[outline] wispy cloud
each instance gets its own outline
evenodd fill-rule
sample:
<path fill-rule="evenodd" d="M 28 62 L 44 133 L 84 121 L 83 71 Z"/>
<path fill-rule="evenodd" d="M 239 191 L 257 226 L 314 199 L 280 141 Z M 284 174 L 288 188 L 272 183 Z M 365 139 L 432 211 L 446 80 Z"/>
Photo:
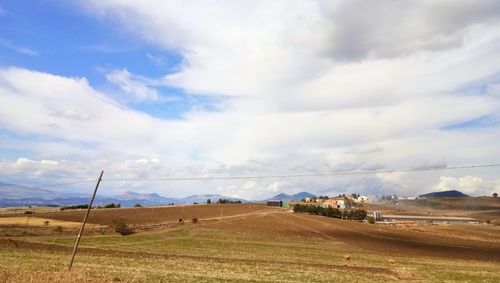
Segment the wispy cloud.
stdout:
<path fill-rule="evenodd" d="M 151 100 L 157 100 L 159 97 L 157 90 L 147 85 L 146 82 L 139 77 L 132 75 L 126 68 L 121 70 L 114 70 L 106 74 L 106 79 L 110 82 L 119 87 L 122 91 L 131 96 L 134 100 L 138 101 Z"/>
<path fill-rule="evenodd" d="M 157 66 L 162 67 L 166 65 L 166 61 L 165 58 L 159 55 L 153 55 L 148 53 L 147 56 L 147 57 L 153 64 Z"/>
<path fill-rule="evenodd" d="M 0 38 L 0 45 L 4 47 L 15 51 L 25 55 L 32 56 L 38 56 L 39 54 L 38 50 L 26 46 L 20 45 L 14 43 L 9 40 L 2 38 Z"/>

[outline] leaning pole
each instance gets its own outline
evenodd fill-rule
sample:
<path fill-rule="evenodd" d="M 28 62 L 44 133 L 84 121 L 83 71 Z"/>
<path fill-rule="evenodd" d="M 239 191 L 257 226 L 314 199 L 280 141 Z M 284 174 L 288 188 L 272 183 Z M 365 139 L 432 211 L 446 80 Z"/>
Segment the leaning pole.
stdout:
<path fill-rule="evenodd" d="M 68 267 L 68 271 L 72 271 L 71 270 L 77 250 L 79 245 L 84 228 L 86 223 L 96 195 L 96 193 L 101 182 L 104 171 L 102 170 L 96 184 L 92 197 L 88 206 L 87 210 L 77 237 L 71 257 Z"/>

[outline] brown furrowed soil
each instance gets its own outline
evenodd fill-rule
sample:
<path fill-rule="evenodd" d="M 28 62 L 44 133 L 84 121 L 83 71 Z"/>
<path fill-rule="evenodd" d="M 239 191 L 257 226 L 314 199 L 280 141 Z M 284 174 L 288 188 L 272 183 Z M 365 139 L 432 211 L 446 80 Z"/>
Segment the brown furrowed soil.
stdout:
<path fill-rule="evenodd" d="M 158 223 L 165 223 L 178 224 L 179 217 L 188 223 L 193 218 L 198 218 L 204 227 L 238 232 L 259 233 L 271 235 L 310 237 L 318 237 L 352 245 L 359 248 L 393 253 L 408 254 L 423 256 L 454 257 L 469 259 L 480 259 L 500 261 L 500 226 L 474 224 L 435 225 L 410 223 L 404 224 L 378 224 L 370 225 L 366 223 L 293 213 L 285 209 L 267 207 L 259 204 L 226 204 L 222 205 L 202 205 L 140 208 L 100 209 L 92 210 L 88 223 L 112 225 L 114 220 L 120 218 L 125 219 L 128 224 L 137 226 Z M 77 221 L 83 217 L 84 210 L 77 211 L 65 211 L 37 214 L 33 216 L 66 221 Z"/>
<path fill-rule="evenodd" d="M 500 261 L 500 227 L 488 225 L 457 225 L 446 227 L 435 225 L 411 225 L 373 224 L 302 214 L 282 213 L 275 213 L 270 215 L 256 215 L 247 217 L 245 221 L 229 219 L 223 222 L 216 223 L 206 226 L 214 228 L 242 232 L 256 232 L 274 235 L 312 237 L 318 237 L 334 241 L 346 243 L 359 248 L 403 255 L 408 254 L 420 256 L 432 256 L 452 258 L 475 259 Z"/>
<path fill-rule="evenodd" d="M 474 281 L 497 282 L 500 278 L 500 226 L 480 224 L 438 225 L 408 223 L 386 224 L 373 224 L 295 213 L 283 208 L 271 208 L 261 205 L 249 204 L 210 205 L 163 207 L 147 208 L 94 210 L 92 223 L 105 225 L 120 217 L 139 227 L 150 224 L 152 229 L 139 229 L 132 235 L 122 236 L 110 230 L 104 234 L 84 234 L 77 256 L 73 276 L 65 271 L 76 235 L 60 234 L 31 236 L 27 235 L 0 237 L 0 282 L 111 282 L 115 281 L 134 282 L 271 282 L 330 282 L 340 280 L 348 282 L 385 282 L 389 281 L 448 282 Z M 61 211 L 36 215 L 41 217 L 66 221 L 83 216 L 83 211 Z M 159 223 L 169 223 L 173 225 L 151 226 Z M 186 219 L 185 223 L 178 223 L 178 218 Z M 199 222 L 189 221 L 196 216 Z"/>
<path fill-rule="evenodd" d="M 214 204 L 210 205 L 198 205 L 172 206 L 137 208 L 103 209 L 92 209 L 88 219 L 89 223 L 108 225 L 113 225 L 113 222 L 118 219 L 123 219 L 127 224 L 134 225 L 165 223 L 175 223 L 182 219 L 186 222 L 190 221 L 194 218 L 202 219 L 219 217 L 224 216 L 232 216 L 264 210 L 273 209 L 260 204 Z M 33 217 L 47 218 L 64 221 L 82 221 L 85 211 L 83 210 L 72 210 L 70 211 L 64 211 L 34 214 Z"/>

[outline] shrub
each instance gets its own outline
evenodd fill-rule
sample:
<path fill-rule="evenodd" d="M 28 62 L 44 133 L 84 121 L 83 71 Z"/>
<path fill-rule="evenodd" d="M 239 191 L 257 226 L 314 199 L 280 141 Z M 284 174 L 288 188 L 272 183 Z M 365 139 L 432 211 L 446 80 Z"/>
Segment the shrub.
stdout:
<path fill-rule="evenodd" d="M 198 221 L 198 218 L 192 218 L 192 222 L 195 223 L 199 222 Z"/>
<path fill-rule="evenodd" d="M 105 204 L 104 208 L 120 208 L 121 206 L 121 204 L 120 203 L 114 204 L 116 203 L 111 203 L 106 205 Z"/>
<path fill-rule="evenodd" d="M 373 224 L 375 223 L 375 219 L 371 216 L 369 216 L 367 217 L 368 223 Z"/>
<path fill-rule="evenodd" d="M 129 235 L 133 233 L 133 230 L 130 228 L 128 226 L 125 219 L 120 218 L 118 219 L 113 220 L 114 227 L 116 232 L 120 233 L 122 235 Z"/>
<path fill-rule="evenodd" d="M 60 208 L 60 210 L 64 210 L 79 209 L 86 209 L 88 208 L 88 204 L 82 204 L 84 205 L 79 205 L 65 206 Z"/>
<path fill-rule="evenodd" d="M 24 214 L 33 214 L 33 212 L 31 211 L 25 211 Z"/>
<path fill-rule="evenodd" d="M 139 203 L 138 203 L 133 206 L 135 207 L 141 207 L 143 206 Z"/>
<path fill-rule="evenodd" d="M 50 221 L 46 220 L 45 222 L 44 220 L 44 225 L 47 226 L 49 225 Z"/>
<path fill-rule="evenodd" d="M 217 203 L 221 204 L 232 203 L 243 203 L 241 202 L 243 201 L 239 200 L 221 199 L 223 198 L 219 199 Z"/>

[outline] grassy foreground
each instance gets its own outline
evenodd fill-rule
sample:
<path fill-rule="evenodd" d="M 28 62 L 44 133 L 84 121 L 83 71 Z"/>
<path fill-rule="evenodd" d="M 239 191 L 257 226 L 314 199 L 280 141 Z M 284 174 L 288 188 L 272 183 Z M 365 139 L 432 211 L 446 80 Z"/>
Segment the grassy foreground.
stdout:
<path fill-rule="evenodd" d="M 201 224 L 190 224 L 178 228 L 151 232 L 144 232 L 128 236 L 114 235 L 95 235 L 84 238 L 72 272 L 68 273 L 66 269 L 74 236 L 59 235 L 22 237 L 16 239 L 29 242 L 29 247 L 24 242 L 4 241 L 0 247 L 0 282 L 116 282 L 120 281 L 131 282 L 248 282 L 265 281 L 288 282 L 331 282 L 340 280 L 351 282 L 416 281 L 455 282 L 500 282 L 499 262 L 491 262 L 467 260 L 456 260 L 422 257 L 395 256 L 378 252 L 360 250 L 340 242 L 311 237 L 288 237 L 281 235 L 262 235 L 206 228 Z"/>

